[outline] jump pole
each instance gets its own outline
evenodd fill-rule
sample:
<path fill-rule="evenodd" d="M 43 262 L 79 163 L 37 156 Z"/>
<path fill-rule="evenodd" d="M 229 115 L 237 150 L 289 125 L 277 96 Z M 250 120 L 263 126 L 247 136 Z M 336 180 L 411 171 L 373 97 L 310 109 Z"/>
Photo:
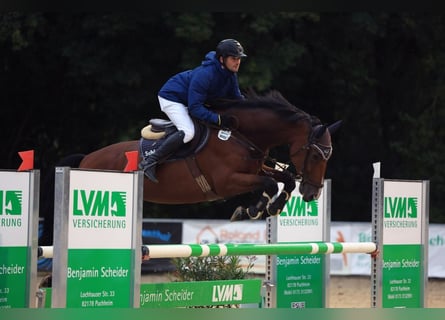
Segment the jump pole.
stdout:
<path fill-rule="evenodd" d="M 265 244 L 211 244 L 205 245 L 195 244 L 173 245 L 146 245 L 150 259 L 161 258 L 177 258 L 196 257 L 219 256 L 238 256 L 261 255 L 277 255 L 300 254 L 327 254 L 350 253 L 371 253 L 377 250 L 376 243 L 370 242 L 343 243 L 337 242 L 309 242 L 307 243 L 287 243 Z"/>
<path fill-rule="evenodd" d="M 213 256 L 265 255 L 298 254 L 329 254 L 352 253 L 372 253 L 376 251 L 377 245 L 372 242 L 310 242 L 306 243 L 288 243 L 266 244 L 244 244 L 240 243 L 232 244 L 207 244 L 209 245 L 193 244 L 163 245 L 144 245 L 148 251 L 150 259 L 169 258 L 204 257 Z M 40 246 L 38 250 L 40 258 L 53 258 L 53 246 Z"/>

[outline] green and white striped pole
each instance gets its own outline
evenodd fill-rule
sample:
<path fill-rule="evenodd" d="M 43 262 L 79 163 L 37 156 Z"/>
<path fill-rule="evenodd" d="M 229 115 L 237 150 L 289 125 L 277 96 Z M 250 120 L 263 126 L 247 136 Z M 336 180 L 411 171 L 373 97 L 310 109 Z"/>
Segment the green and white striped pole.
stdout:
<path fill-rule="evenodd" d="M 194 244 L 170 245 L 146 245 L 149 258 L 177 258 L 192 257 L 223 256 L 264 255 L 308 254 L 326 254 L 349 253 L 372 253 L 376 251 L 377 247 L 375 243 L 371 242 L 344 243 L 336 242 L 329 243 L 325 242 L 312 242 L 310 243 L 288 243 L 266 244 L 210 244 L 206 245 Z"/>
<path fill-rule="evenodd" d="M 351 253 L 372 253 L 376 251 L 377 245 L 372 242 L 352 242 L 348 243 L 334 242 L 309 242 L 307 243 L 288 243 L 266 244 L 207 244 L 209 245 L 195 244 L 161 245 L 144 245 L 148 252 L 149 259 L 164 258 L 204 257 L 211 256 L 273 255 L 300 254 L 328 254 Z M 53 258 L 53 246 L 40 246 L 38 256 L 41 258 Z"/>

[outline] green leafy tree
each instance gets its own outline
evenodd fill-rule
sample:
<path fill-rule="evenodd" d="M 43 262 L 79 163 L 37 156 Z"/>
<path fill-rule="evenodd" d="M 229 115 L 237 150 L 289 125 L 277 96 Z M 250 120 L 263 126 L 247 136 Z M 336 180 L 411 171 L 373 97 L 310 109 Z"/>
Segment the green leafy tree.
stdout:
<path fill-rule="evenodd" d="M 139 138 L 139 130 L 151 117 L 165 117 L 158 107 L 157 93 L 162 84 L 173 74 L 200 64 L 206 52 L 212 50 L 221 39 L 231 37 L 241 41 L 249 57 L 242 63 L 239 78 L 241 89 L 253 88 L 260 93 L 276 88 L 291 102 L 329 124 L 342 118 L 343 126 L 334 139 L 334 153 L 328 167 L 327 178 L 333 179 L 332 206 L 334 220 L 370 221 L 372 162 L 382 161 L 382 176 L 388 178 L 431 180 L 431 222 L 445 221 L 443 191 L 445 175 L 440 165 L 444 160 L 443 145 L 445 17 L 442 13 L 328 12 L 264 12 L 254 13 L 220 12 L 94 13 L 32 13 L 10 12 L 0 14 L 0 98 L 3 124 L 1 138 L 5 152 L 0 161 L 0 168 L 15 169 L 19 164 L 18 150 L 36 149 L 36 167 L 46 171 L 64 156 L 74 153 L 86 153 L 117 141 Z M 169 206 L 146 204 L 146 214 L 150 216 L 228 218 L 235 207 L 256 195 L 252 193 L 222 202 L 190 206 Z M 287 160 L 287 147 L 273 149 L 271 155 L 281 161 Z"/>

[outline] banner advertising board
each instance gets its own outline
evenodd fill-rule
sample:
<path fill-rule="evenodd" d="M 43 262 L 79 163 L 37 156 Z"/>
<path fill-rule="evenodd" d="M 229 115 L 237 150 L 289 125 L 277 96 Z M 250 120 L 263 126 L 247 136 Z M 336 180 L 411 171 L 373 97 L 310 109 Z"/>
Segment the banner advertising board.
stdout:
<path fill-rule="evenodd" d="M 14 171 L 0 171 L 0 308 L 16 308 L 35 307 L 35 291 L 36 285 L 37 259 L 36 255 L 37 249 L 38 214 L 40 173 L 36 170 L 18 172 Z"/>
<path fill-rule="evenodd" d="M 280 255 L 268 257 L 266 275 L 267 279 L 274 286 L 269 291 L 266 306 L 281 308 L 321 308 L 327 305 L 327 294 L 329 270 L 329 256 L 318 254 Z M 326 180 L 319 199 L 308 202 L 304 202 L 298 191 L 294 191 L 279 216 L 268 218 L 269 238 L 270 243 L 329 241 L 330 209 L 330 192 L 331 180 Z"/>
<path fill-rule="evenodd" d="M 141 225 L 142 211 L 141 184 L 142 178 L 140 172 L 129 173 L 71 170 L 60 166 L 56 171 L 55 238 L 60 239 L 59 243 L 54 243 L 54 265 L 52 299 L 53 307 L 107 307 L 120 308 L 137 306 L 139 302 L 140 268 L 141 256 Z"/>
<path fill-rule="evenodd" d="M 375 234 L 375 242 L 384 244 L 380 247 L 380 253 L 373 263 L 373 280 L 379 284 L 373 295 L 373 306 L 392 308 L 420 308 L 425 306 L 425 284 L 427 280 L 428 261 L 427 257 L 428 239 L 428 199 L 429 185 L 428 181 L 414 181 L 386 180 L 378 178 L 374 178 L 375 189 L 373 203 L 373 219 Z"/>

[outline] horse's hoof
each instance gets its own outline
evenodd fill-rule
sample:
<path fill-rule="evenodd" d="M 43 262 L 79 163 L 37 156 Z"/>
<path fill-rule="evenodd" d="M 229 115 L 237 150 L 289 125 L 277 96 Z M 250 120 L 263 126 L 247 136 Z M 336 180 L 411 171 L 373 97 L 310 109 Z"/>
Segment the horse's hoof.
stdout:
<path fill-rule="evenodd" d="M 246 213 L 249 218 L 249 219 L 253 220 L 257 220 L 261 218 L 263 213 L 263 211 L 259 211 L 256 206 L 250 206 L 249 209 L 246 210 Z"/>
<path fill-rule="evenodd" d="M 240 206 L 236 208 L 230 219 L 231 222 L 237 221 L 241 221 L 244 220 L 249 219 L 249 217 L 246 209 Z"/>
<path fill-rule="evenodd" d="M 276 209 L 272 208 L 267 208 L 267 212 L 269 215 L 270 216 L 277 216 L 281 213 L 281 209 L 275 208 Z"/>

